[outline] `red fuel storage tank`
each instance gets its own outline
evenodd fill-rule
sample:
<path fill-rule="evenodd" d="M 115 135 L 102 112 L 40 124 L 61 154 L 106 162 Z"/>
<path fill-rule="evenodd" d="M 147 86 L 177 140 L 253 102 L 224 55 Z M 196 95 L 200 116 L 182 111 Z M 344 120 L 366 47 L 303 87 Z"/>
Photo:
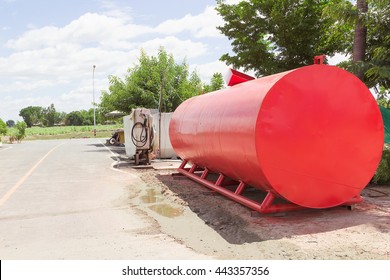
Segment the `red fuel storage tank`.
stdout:
<path fill-rule="evenodd" d="M 170 124 L 169 133 L 172 145 L 176 153 L 184 160 L 285 199 L 297 205 L 310 208 L 325 208 L 340 205 L 356 197 L 371 179 L 379 163 L 383 149 L 384 135 L 382 118 L 375 100 L 365 85 L 353 75 L 337 67 L 324 65 L 313 65 L 249 81 L 218 91 L 194 97 L 182 103 L 173 114 Z"/>

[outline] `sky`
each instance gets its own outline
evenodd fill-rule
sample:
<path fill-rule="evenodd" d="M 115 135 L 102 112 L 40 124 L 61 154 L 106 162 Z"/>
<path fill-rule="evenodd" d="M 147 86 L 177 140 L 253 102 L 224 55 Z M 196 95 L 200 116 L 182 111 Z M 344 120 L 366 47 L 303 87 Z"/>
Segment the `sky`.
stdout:
<path fill-rule="evenodd" d="M 18 112 L 23 108 L 29 106 L 38 106 L 47 107 L 53 103 L 57 111 L 68 113 L 72 111 L 92 108 L 93 100 L 99 104 L 101 90 L 108 90 L 108 76 L 113 75 L 123 78 L 126 74 L 127 69 L 137 64 L 141 48 L 150 56 L 156 55 L 160 46 L 165 47 L 168 53 L 172 53 L 176 61 L 180 63 L 185 59 L 190 67 L 190 71 L 197 71 L 203 82 L 209 82 L 212 75 L 217 72 L 225 74 L 229 67 L 219 60 L 221 55 L 231 51 L 230 41 L 215 28 L 224 23 L 215 10 L 216 0 L 192 0 L 188 1 L 178 0 L 65 0 L 0 0 L 0 118 L 4 120 L 22 120 Z M 240 0 L 228 0 L 227 3 L 236 3 Z"/>

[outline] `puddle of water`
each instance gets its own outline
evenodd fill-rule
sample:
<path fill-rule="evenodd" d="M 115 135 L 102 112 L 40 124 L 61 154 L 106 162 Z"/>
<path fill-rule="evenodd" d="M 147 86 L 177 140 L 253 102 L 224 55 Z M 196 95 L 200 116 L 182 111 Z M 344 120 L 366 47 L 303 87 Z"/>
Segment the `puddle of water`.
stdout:
<path fill-rule="evenodd" d="M 144 203 L 154 203 L 159 202 L 163 199 L 160 196 L 162 195 L 158 193 L 153 189 L 148 189 L 145 191 L 147 191 L 146 195 L 140 197 L 141 201 Z"/>
<path fill-rule="evenodd" d="M 149 206 L 150 209 L 163 216 L 171 218 L 179 216 L 184 212 L 181 209 L 173 207 L 167 204 L 159 204 L 155 205 Z"/>

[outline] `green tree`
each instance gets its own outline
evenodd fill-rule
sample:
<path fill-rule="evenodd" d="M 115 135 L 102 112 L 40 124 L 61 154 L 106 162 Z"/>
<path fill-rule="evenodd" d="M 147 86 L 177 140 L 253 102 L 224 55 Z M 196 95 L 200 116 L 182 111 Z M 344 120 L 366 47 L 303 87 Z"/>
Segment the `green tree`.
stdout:
<path fill-rule="evenodd" d="M 66 115 L 64 123 L 67 125 L 71 126 L 92 125 L 93 125 L 94 115 L 93 108 L 87 110 L 73 111 L 67 114 Z M 101 110 L 96 110 L 96 122 L 97 124 L 105 122 L 104 121 L 104 119 L 100 111 Z"/>
<path fill-rule="evenodd" d="M 83 110 L 79 111 L 82 119 L 82 125 L 93 125 L 94 121 L 93 108 L 88 110 Z M 98 118 L 97 119 L 97 123 L 99 123 Z M 98 114 L 95 115 L 98 116 Z"/>
<path fill-rule="evenodd" d="M 351 59 L 347 62 L 340 65 L 356 74 L 370 86 L 378 84 L 383 86 L 386 82 L 383 78 L 387 79 L 387 89 L 388 84 L 390 57 L 390 36 L 389 32 L 390 16 L 390 6 L 385 0 L 362 0 L 356 1 L 356 5 L 352 5 L 349 0 L 343 0 L 336 3 L 331 1 L 326 10 L 326 14 L 332 15 L 339 25 L 344 27 L 337 36 L 343 37 L 348 33 L 354 34 L 353 38 L 348 37 L 347 46 L 344 51 L 345 54 L 350 55 Z"/>
<path fill-rule="evenodd" d="M 65 120 L 66 120 L 67 113 L 63 112 L 58 112 L 57 121 L 56 119 L 56 124 L 63 125 L 65 124 Z"/>
<path fill-rule="evenodd" d="M 257 76 L 268 75 L 299 67 L 313 63 L 313 56 L 324 53 L 331 56 L 345 47 L 342 40 L 346 38 L 332 38 L 332 30 L 339 27 L 334 25 L 335 21 L 331 16 L 323 15 L 323 10 L 329 1 L 323 0 L 248 0 L 232 5 L 226 4 L 224 0 L 218 0 L 216 9 L 226 23 L 218 28 L 221 32 L 231 40 L 233 54 L 224 54 L 220 59 L 236 68 L 242 67 L 246 70 L 254 70 Z"/>
<path fill-rule="evenodd" d="M 73 111 L 67 114 L 65 124 L 68 126 L 79 126 L 83 125 L 83 118 L 80 112 L 78 111 Z"/>
<path fill-rule="evenodd" d="M 42 116 L 42 122 L 44 126 L 51 127 L 60 122 L 60 115 L 56 110 L 54 104 L 52 104 L 48 107 L 43 109 Z"/>
<path fill-rule="evenodd" d="M 326 10 L 326 14 L 331 15 L 336 21 L 338 25 L 344 27 L 332 32 L 333 36 L 341 37 L 345 37 L 346 47 L 342 53 L 350 56 L 349 60 L 338 65 L 355 74 L 365 82 L 367 86 L 376 90 L 379 101 L 383 103 L 389 102 L 390 74 L 390 6 L 386 0 L 362 0 L 356 1 L 356 5 L 352 5 L 348 0 L 344 0 L 335 2 L 331 1 Z M 352 38 L 345 34 L 355 34 Z"/>
<path fill-rule="evenodd" d="M 43 112 L 43 108 L 39 106 L 29 106 L 20 110 L 19 115 L 20 116 L 21 116 L 28 127 L 31 127 L 32 125 L 39 124 L 42 120 Z"/>
<path fill-rule="evenodd" d="M 6 122 L 7 126 L 11 128 L 15 126 L 15 121 L 13 120 L 9 120 Z"/>
<path fill-rule="evenodd" d="M 368 10 L 368 5 L 366 0 L 356 0 L 356 7 L 357 15 L 355 24 L 355 28 L 353 46 L 352 59 L 353 63 L 363 63 L 366 57 L 367 39 L 367 26 L 364 22 L 362 16 L 366 14 Z M 364 70 L 360 69 L 355 75 L 362 80 L 364 80 Z"/>
<path fill-rule="evenodd" d="M 1 136 L 6 134 L 8 129 L 7 130 L 7 126 L 1 118 L 0 121 L 0 143 L 1 141 Z"/>
<path fill-rule="evenodd" d="M 367 28 L 367 46 L 365 64 L 365 78 L 369 86 L 374 86 L 388 90 L 390 89 L 390 14 L 390 6 L 388 1 L 380 0 L 369 0 L 368 3 L 369 10 L 368 11 L 366 24 Z"/>
<path fill-rule="evenodd" d="M 17 131 L 16 135 L 16 139 L 18 142 L 22 142 L 20 141 L 25 138 L 27 125 L 25 122 L 20 122 L 18 121 L 15 126 L 15 127 Z"/>
<path fill-rule="evenodd" d="M 378 105 L 382 106 L 382 107 L 390 109 L 390 93 L 388 89 L 387 90 L 382 86 L 380 86 L 379 89 L 379 91 L 377 87 L 375 87 L 377 97 L 377 101 Z"/>
<path fill-rule="evenodd" d="M 102 92 L 100 109 L 103 114 L 114 110 L 118 110 L 129 114 L 134 107 L 160 108 L 163 111 L 173 111 L 181 102 L 190 97 L 199 93 L 202 85 L 200 79 L 196 73 L 189 73 L 188 66 L 185 61 L 179 64 L 175 62 L 172 54 L 168 54 L 165 49 L 161 47 L 157 56 L 148 56 L 142 49 L 138 64 L 132 68 L 129 68 L 126 76 L 123 80 L 115 76 L 110 76 L 109 79 L 110 84 L 109 88 L 109 92 L 105 91 Z"/>
<path fill-rule="evenodd" d="M 203 89 L 205 93 L 215 91 L 223 88 L 225 83 L 223 77 L 221 73 L 214 73 L 210 81 L 210 84 L 205 84 L 203 88 Z"/>

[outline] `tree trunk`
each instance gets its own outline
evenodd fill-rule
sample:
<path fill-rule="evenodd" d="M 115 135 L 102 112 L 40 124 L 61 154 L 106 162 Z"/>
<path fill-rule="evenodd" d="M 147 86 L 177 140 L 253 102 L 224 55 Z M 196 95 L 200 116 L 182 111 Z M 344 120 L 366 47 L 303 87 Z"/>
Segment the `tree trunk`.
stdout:
<path fill-rule="evenodd" d="M 356 5 L 358 13 L 358 18 L 356 22 L 355 29 L 353 49 L 353 61 L 354 63 L 361 62 L 365 62 L 366 43 L 367 29 L 360 17 L 361 15 L 362 14 L 367 12 L 368 10 L 368 5 L 366 1 L 367 0 L 357 0 Z M 360 69 L 356 74 L 356 75 L 359 79 L 363 80 L 364 76 L 364 72 Z"/>

